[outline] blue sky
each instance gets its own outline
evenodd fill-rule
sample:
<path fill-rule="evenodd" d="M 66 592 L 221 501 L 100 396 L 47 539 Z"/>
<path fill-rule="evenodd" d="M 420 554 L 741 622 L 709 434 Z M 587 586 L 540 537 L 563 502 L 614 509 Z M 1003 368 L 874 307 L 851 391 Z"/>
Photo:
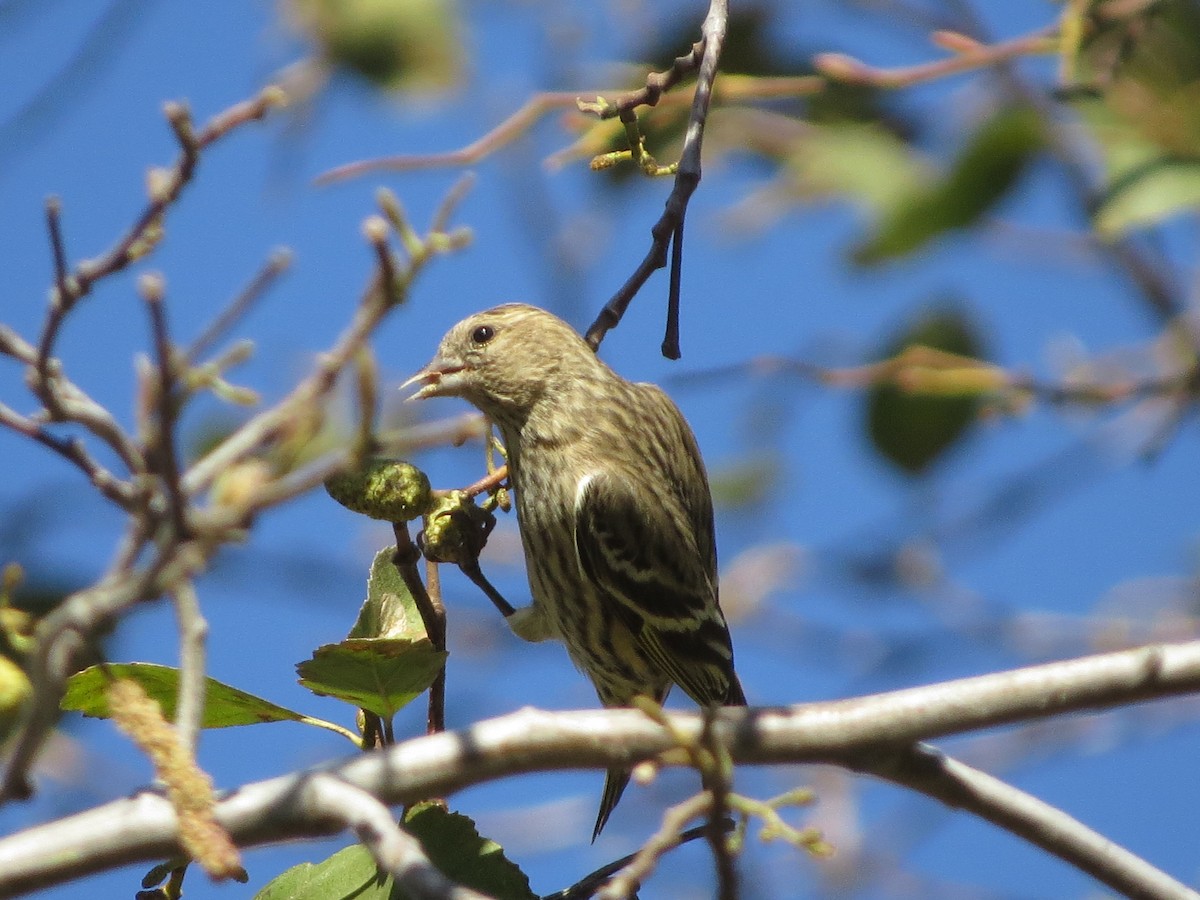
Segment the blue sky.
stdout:
<path fill-rule="evenodd" d="M 733 631 L 751 702 L 791 703 L 924 683 L 1087 650 L 1083 619 L 1104 602 L 1124 611 L 1171 598 L 1195 569 L 1194 426 L 1189 424 L 1152 459 L 1133 465 L 1097 419 L 1039 409 L 984 426 L 921 487 L 891 473 L 863 440 L 861 396 L 792 381 L 693 382 L 688 375 L 774 353 L 845 365 L 857 363 L 929 297 L 956 295 L 983 325 L 996 361 L 1052 376 L 1054 359 L 1074 347 L 1096 354 L 1151 340 L 1156 325 L 1125 283 L 1089 254 L 1028 249 L 1038 235 L 1079 227 L 1050 166 L 1035 166 L 1000 212 L 1018 236 L 949 236 L 918 257 L 866 272 L 848 267 L 844 254 L 865 224 L 857 211 L 835 203 L 796 211 L 762 234 L 732 234 L 723 212 L 764 180 L 763 168 L 736 158 L 709 167 L 690 211 L 684 279 L 683 360 L 672 364 L 658 356 L 666 276 L 654 277 L 602 351 L 624 376 L 666 384 L 690 419 L 715 476 L 766 452 L 781 472 L 761 507 L 719 511 L 719 548 L 726 568 L 760 543 L 795 548 L 796 576 Z M 594 9 L 475 2 L 462 8 L 470 65 L 464 90 L 419 102 L 386 96 L 339 76 L 312 104 L 242 130 L 206 155 L 154 259 L 107 283 L 69 320 L 59 351 L 75 379 L 129 420 L 134 353 L 145 349 L 148 326 L 132 278 L 149 268 L 165 273 L 171 325 L 181 343 L 194 336 L 279 245 L 293 248 L 295 265 L 245 323 L 259 350 L 237 379 L 278 397 L 349 316 L 372 262 L 359 230 L 379 183 L 393 188 L 417 222 L 425 222 L 459 172 L 433 171 L 316 188 L 310 179 L 327 168 L 362 156 L 447 149 L 469 142 L 537 91 L 603 84 L 600 66 L 635 52 L 637 27 L 613 22 L 620 5 Z M 42 213 L 46 195 L 59 195 L 71 258 L 96 255 L 115 239 L 145 201 L 145 168 L 172 160 L 175 143 L 160 114 L 164 100 L 186 98 L 199 121 L 254 92 L 304 49 L 278 25 L 274 4 L 114 3 L 112 31 L 76 71 L 58 77 L 106 8 L 11 0 L 0 8 L 0 252 L 5 274 L 0 319 L 27 335 L 36 334 L 52 272 Z M 539 160 L 569 141 L 552 116 L 517 147 L 477 167 L 478 180 L 457 218 L 476 232 L 471 249 L 436 263 L 373 343 L 389 385 L 425 363 L 444 330 L 467 313 L 515 298 L 550 307 L 583 328 L 642 256 L 670 184 L 638 181 L 611 192 L 581 165 L 548 174 Z M 350 711 L 297 687 L 292 664 L 346 633 L 362 600 L 368 562 L 389 537 L 316 494 L 264 518 L 249 545 L 229 551 L 200 588 L 211 626 L 210 674 L 282 704 L 350 724 Z M 1186 880 L 1193 880 L 1198 791 L 1191 766 L 1200 730 L 1179 706 L 1149 709 L 1082 728 L 1050 727 L 1033 758 L 1001 743 L 950 742 L 967 754 L 995 752 L 992 768 Z M 766 796 L 809 778 L 861 804 L 860 840 L 894 848 L 908 873 L 981 888 L 984 896 L 1044 898 L 1094 893 L 1091 881 L 991 828 L 886 787 L 846 786 L 827 772 L 747 772 L 744 789 Z M 635 847 L 664 807 L 695 787 L 688 774 L 670 774 L 652 789 L 632 789 L 600 843 L 585 840 L 602 776 L 589 772 L 525 778 L 470 790 L 452 801 L 519 861 L 544 893 Z M 519 645 L 472 586 L 451 572 L 444 580 L 450 617 L 449 721 L 454 727 L 530 704 L 562 709 L 594 705 L 592 692 L 558 647 Z M 11 434 L 0 434 L 10 549 L 35 575 L 82 582 L 100 571 L 112 550 L 119 521 L 64 464 Z M 853 580 L 841 563 L 879 538 L 914 533 L 927 516 L 946 520 L 1057 457 L 1032 513 L 945 549 L 946 592 L 930 598 Z M 78 767 L 27 806 L 0 810 L 4 831 L 131 792 L 148 779 L 147 769 L 105 723 L 70 723 L 62 748 Z M 349 754 L 351 748 L 325 732 L 283 724 L 205 734 L 200 758 L 223 788 Z M 934 54 L 919 35 L 829 1 L 779 6 L 780 38 L 806 50 L 849 50 L 884 65 L 920 61 Z M 965 78 L 913 91 L 899 102 L 933 121 L 932 156 L 956 146 L 979 84 Z M 819 867 L 777 847 L 752 849 L 745 866 L 763 879 L 747 896 L 820 895 Z M 109 649 L 113 659 L 176 661 L 170 610 L 153 607 L 131 616 Z M 943 628 L 946 613 L 978 607 L 1022 613 L 1044 630 L 1022 646 Z M 419 459 L 439 488 L 466 485 L 481 472 L 477 447 L 428 453 Z M 524 602 L 512 519 L 501 522 L 487 567 L 510 600 Z M 247 859 L 255 888 L 289 864 L 320 857 L 338 841 L 254 853 Z M 709 873 L 699 849 L 667 864 L 664 895 L 704 896 Z M 1018 3 L 992 16 L 1001 37 L 1049 20 L 1045 3 Z M 644 25 L 699 13 L 679 3 L 635 6 Z M 128 896 L 140 872 L 98 878 L 96 896 Z M 3 401 L 28 410 L 15 367 L 4 364 Z M 188 897 L 245 896 L 192 875 Z M 1195 235 L 1179 228 L 1167 244 L 1184 260 Z M 402 713 L 397 733 L 419 733 L 423 712 Z M 209 403 L 184 424 L 194 434 L 217 408 Z M 446 400 L 427 412 L 455 416 L 464 407 Z"/>

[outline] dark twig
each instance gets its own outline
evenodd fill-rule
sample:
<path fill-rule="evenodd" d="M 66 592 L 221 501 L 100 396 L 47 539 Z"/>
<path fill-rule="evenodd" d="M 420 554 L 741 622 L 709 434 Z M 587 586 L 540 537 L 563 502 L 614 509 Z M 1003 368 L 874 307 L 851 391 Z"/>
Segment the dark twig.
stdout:
<path fill-rule="evenodd" d="M 517 611 L 505 599 L 483 574 L 477 559 L 473 559 L 459 563 L 459 568 L 476 586 L 480 588 L 506 619 Z"/>
<path fill-rule="evenodd" d="M 680 240 L 688 203 L 701 179 L 701 145 L 718 65 L 727 29 L 728 9 L 727 0 L 711 0 L 702 30 L 702 39 L 687 56 L 678 58 L 668 73 L 651 73 L 644 89 L 622 99 L 611 114 L 618 115 L 641 104 L 653 105 L 662 91 L 679 80 L 690 67 L 698 67 L 696 87 L 673 189 L 667 199 L 663 214 L 651 230 L 652 240 L 651 248 L 633 274 L 608 302 L 586 333 L 586 340 L 596 350 L 607 333 L 618 324 L 632 299 L 654 271 L 666 265 L 668 246 L 673 238 Z M 679 306 L 678 274 L 673 272 L 668 306 Z M 673 346 L 669 332 L 664 342 L 664 352 L 674 349 L 676 359 L 679 347 Z"/>
<path fill-rule="evenodd" d="M 82 441 L 54 435 L 41 424 L 16 412 L 0 402 L 0 426 L 5 426 L 36 441 L 61 456 L 81 470 L 95 487 L 106 497 L 123 508 L 130 509 L 137 503 L 138 493 L 131 484 L 116 477 L 90 455 Z"/>
<path fill-rule="evenodd" d="M 406 523 L 393 523 L 393 529 L 396 540 L 396 549 L 393 560 L 420 613 L 425 629 L 435 649 L 445 652 L 446 644 L 446 620 L 444 606 L 428 592 L 417 569 L 417 562 L 422 556 L 412 540 Z M 444 710 L 445 672 L 444 666 L 431 686 L 429 692 L 428 731 L 431 735 L 445 730 Z"/>
<path fill-rule="evenodd" d="M 674 235 L 672 245 L 671 263 L 666 330 L 661 350 L 664 357 L 674 360 L 679 359 L 681 354 L 679 336 L 679 309 L 682 263 L 682 245 L 684 229 L 684 223 L 681 218 Z"/>
<path fill-rule="evenodd" d="M 178 382 L 164 309 L 163 282 L 160 275 L 146 275 L 141 278 L 139 286 L 149 309 L 158 374 L 157 397 L 157 420 L 146 443 L 149 456 L 157 461 L 172 524 L 176 538 L 186 538 L 188 534 L 186 515 L 187 500 L 180 483 L 180 470 L 175 438 L 177 411 L 176 386 Z"/>
<path fill-rule="evenodd" d="M 46 216 L 53 257 L 55 273 L 55 282 L 59 298 L 66 297 L 68 290 L 68 261 L 61 226 L 61 202 L 58 197 L 52 196 L 46 200 Z"/>
<path fill-rule="evenodd" d="M 542 897 L 542 900 L 584 900 L 594 895 L 599 888 L 614 875 L 629 865 L 639 854 L 633 853 L 611 862 L 588 874 L 582 879 L 569 887 Z M 707 824 L 691 828 L 678 834 L 677 847 L 704 837 L 710 825 Z M 725 833 L 731 831 L 735 824 L 732 819 L 726 819 L 722 824 Z"/>

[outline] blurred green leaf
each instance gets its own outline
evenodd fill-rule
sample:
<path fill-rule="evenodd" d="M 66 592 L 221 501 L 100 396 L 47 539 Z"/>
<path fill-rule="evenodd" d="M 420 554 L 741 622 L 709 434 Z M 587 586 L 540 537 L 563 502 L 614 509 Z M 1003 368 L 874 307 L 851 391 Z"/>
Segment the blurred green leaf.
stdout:
<path fill-rule="evenodd" d="M 499 845 L 478 835 L 473 822 L 465 816 L 447 811 L 436 803 L 422 803 L 413 807 L 404 818 L 403 827 L 416 837 L 435 866 L 452 881 L 501 900 L 535 900 L 526 875 L 504 855 Z M 395 885 L 390 876 L 381 876 L 370 853 L 360 844 L 343 849 L 318 864 L 305 863 L 288 870 L 273 880 L 257 894 L 255 900 L 329 900 L 335 898 L 362 900 L 405 900 L 406 896 Z"/>
<path fill-rule="evenodd" d="M 150 663 L 113 664 L 92 666 L 68 678 L 66 691 L 60 705 L 62 709 L 80 712 L 89 717 L 107 718 L 109 713 L 105 691 L 113 678 L 127 678 L 136 682 L 161 706 L 165 719 L 174 720 L 179 677 L 178 668 Z M 308 717 L 211 678 L 206 678 L 206 692 L 202 728 L 218 728 L 281 721 L 308 722 Z"/>
<path fill-rule="evenodd" d="M 300 684 L 319 695 L 335 697 L 388 719 L 430 686 L 443 666 L 447 653 L 435 649 L 428 639 L 352 638 L 337 644 L 325 645 L 314 650 L 312 659 L 296 664 Z"/>
<path fill-rule="evenodd" d="M 1071 100 L 1100 151 L 1105 170 L 1105 188 L 1094 210 L 1093 225 L 1102 236 L 1112 238 L 1135 228 L 1154 225 L 1179 212 L 1195 208 L 1200 202 L 1200 5 L 1193 0 L 1161 0 L 1124 17 L 1096 19 L 1078 57 L 1077 68 L 1082 89 L 1073 90 Z"/>
<path fill-rule="evenodd" d="M 801 196 L 824 198 L 849 198 L 860 202 L 875 213 L 882 214 L 897 208 L 913 194 L 914 188 L 931 182 L 931 170 L 906 143 L 887 130 L 876 125 L 839 123 L 815 127 L 797 142 L 788 160 L 790 183 Z"/>
<path fill-rule="evenodd" d="M 446 90 L 459 80 L 463 66 L 463 46 L 457 35 L 460 30 L 455 2 L 447 0 L 291 0 L 290 9 L 295 22 L 319 47 L 328 60 L 364 78 L 381 88 L 407 90 Z"/>
<path fill-rule="evenodd" d="M 871 445 L 887 460 L 909 475 L 919 475 L 961 439 L 975 420 L 979 401 L 977 397 L 916 395 L 905 392 L 890 382 L 874 386 L 867 395 L 866 424 Z M 959 310 L 941 308 L 924 314 L 889 341 L 879 358 L 890 360 L 911 346 L 924 346 L 976 359 L 983 359 L 983 344 L 973 323 Z"/>
<path fill-rule="evenodd" d="M 780 470 L 780 461 L 775 454 L 755 454 L 737 460 L 733 463 L 716 469 L 710 473 L 710 486 L 715 506 L 726 508 L 743 508 L 762 501 L 777 482 Z"/>
<path fill-rule="evenodd" d="M 913 191 L 884 214 L 873 235 L 854 249 L 854 260 L 861 265 L 872 265 L 913 252 L 948 231 L 972 225 L 1000 201 L 1015 184 L 1029 161 L 1043 145 L 1042 128 L 1036 112 L 1023 108 L 1012 108 L 1000 112 L 978 129 L 944 178 L 926 188 Z"/>
<path fill-rule="evenodd" d="M 1111 184 L 1095 210 L 1093 225 L 1102 236 L 1112 238 L 1138 227 L 1154 225 L 1179 212 L 1194 211 L 1200 206 L 1200 160 L 1180 160 L 1159 157 L 1146 162 L 1129 170 Z"/>

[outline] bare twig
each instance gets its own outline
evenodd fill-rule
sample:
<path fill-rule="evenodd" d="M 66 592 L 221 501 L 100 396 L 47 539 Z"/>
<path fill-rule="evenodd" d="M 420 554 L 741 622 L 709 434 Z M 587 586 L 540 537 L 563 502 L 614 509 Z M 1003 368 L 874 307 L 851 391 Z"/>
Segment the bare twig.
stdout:
<path fill-rule="evenodd" d="M 421 579 L 416 565 L 422 556 L 410 537 L 406 523 L 393 523 L 393 530 L 396 540 L 396 550 L 393 560 L 421 615 L 427 635 L 436 650 L 446 651 L 446 615 L 440 597 L 430 593 Z M 427 730 L 429 734 L 445 731 L 445 668 L 443 665 L 429 690 L 429 700 Z"/>
<path fill-rule="evenodd" d="M 599 893 L 600 900 L 626 900 L 638 890 L 640 884 L 653 872 L 659 861 L 666 853 L 680 844 L 685 827 L 693 819 L 709 814 L 712 809 L 712 795 L 707 791 L 694 796 L 671 808 L 664 814 L 660 828 L 644 843 L 641 848 Z"/>
<path fill-rule="evenodd" d="M 77 439 L 60 437 L 50 432 L 44 425 L 16 412 L 0 402 L 0 426 L 7 427 L 32 439 L 45 446 L 81 470 L 102 495 L 123 508 L 130 509 L 137 503 L 139 494 L 132 484 L 118 478 L 91 456 L 83 442 Z"/>
<path fill-rule="evenodd" d="M 178 407 L 176 362 L 170 340 L 164 307 L 163 282 L 161 275 L 148 274 L 139 279 L 139 287 L 149 309 L 158 380 L 155 390 L 157 414 L 144 443 L 146 454 L 158 471 L 168 508 L 167 513 L 177 539 L 187 538 L 188 530 L 186 507 L 187 502 L 181 487 L 179 463 L 175 440 Z"/>
<path fill-rule="evenodd" d="M 228 333 L 290 266 L 292 257 L 289 250 L 281 249 L 273 252 L 267 262 L 229 304 L 192 343 L 183 354 L 184 364 L 194 364 L 224 335 Z"/>
<path fill-rule="evenodd" d="M 183 582 L 171 591 L 180 635 L 179 687 L 176 706 L 175 725 L 181 743 L 194 757 L 203 723 L 206 701 L 206 644 L 208 625 L 201 612 L 194 586 L 191 582 Z"/>
<path fill-rule="evenodd" d="M 381 172 L 402 172 L 473 165 L 513 143 L 549 113 L 559 110 L 576 111 L 581 96 L 613 96 L 622 94 L 619 89 L 596 89 L 564 92 L 547 92 L 534 95 L 494 128 L 466 146 L 454 150 L 430 154 L 406 154 L 352 162 L 324 172 L 315 180 L 319 184 L 328 184 Z M 715 91 L 715 100 L 724 103 L 802 96 L 819 92 L 826 85 L 823 78 L 812 76 L 769 77 L 725 75 Z M 682 90 L 677 93 L 663 95 L 656 101 L 659 106 L 679 107 L 693 102 L 693 91 Z M 559 165 L 571 151 L 553 153 L 547 160 L 549 167 Z M 691 61 L 691 53 L 681 59 Z"/>
<path fill-rule="evenodd" d="M 965 35 L 943 32 L 935 33 L 935 42 L 944 47 L 958 51 L 945 59 L 913 66 L 890 69 L 875 68 L 847 55 L 831 53 L 818 54 L 813 61 L 815 69 L 825 77 L 840 81 L 893 89 L 906 87 L 956 74 L 993 66 L 1024 56 L 1057 52 L 1058 46 L 1054 39 L 1058 29 L 1058 25 L 1051 25 L 1014 39 L 990 45 L 978 41 Z"/>
<path fill-rule="evenodd" d="M 584 335 L 593 349 L 597 349 L 607 333 L 618 324 L 632 299 L 654 271 L 666 265 L 668 248 L 673 238 L 677 241 L 682 238 L 682 227 L 689 201 L 701 178 L 701 145 L 715 78 L 727 27 L 727 0 L 711 0 L 702 29 L 702 41 L 693 47 L 692 53 L 676 60 L 669 73 L 652 73 L 642 91 L 627 96 L 615 105 L 612 114 L 627 117 L 638 104 L 656 102 L 658 95 L 681 77 L 686 66 L 697 67 L 697 83 L 674 184 L 661 217 L 651 230 L 652 241 L 650 250 L 634 272 L 608 302 Z M 681 252 L 678 247 L 674 253 L 668 308 L 678 308 Z M 664 354 L 671 358 L 678 358 L 678 346 L 673 345 L 668 331 L 664 344 Z"/>
<path fill-rule="evenodd" d="M 600 887 L 623 869 L 631 864 L 640 855 L 640 851 L 611 862 L 590 873 L 575 883 L 564 889 L 542 897 L 542 900 L 587 900 L 596 894 Z M 703 838 L 707 828 L 704 824 L 679 833 L 675 847 Z M 734 824 L 730 819 L 726 824 L 731 828 Z"/>
<path fill-rule="evenodd" d="M 330 350 L 321 355 L 312 373 L 304 379 L 279 403 L 254 417 L 189 469 L 181 479 L 185 490 L 191 497 L 207 489 L 219 473 L 256 452 L 265 444 L 278 437 L 293 422 L 300 411 L 317 409 L 321 400 L 332 390 L 340 373 L 354 357 L 383 319 L 404 297 L 407 287 L 419 272 L 439 253 L 454 249 L 461 244 L 453 235 L 443 235 L 441 241 L 430 239 L 413 248 L 404 279 L 396 280 L 391 253 L 386 244 L 387 235 L 386 222 L 373 216 L 370 227 L 363 228 L 380 266 L 387 266 L 382 272 L 378 269 L 369 281 L 354 317 Z M 454 189 L 435 216 L 435 221 L 444 221 L 452 210 L 456 195 Z"/>

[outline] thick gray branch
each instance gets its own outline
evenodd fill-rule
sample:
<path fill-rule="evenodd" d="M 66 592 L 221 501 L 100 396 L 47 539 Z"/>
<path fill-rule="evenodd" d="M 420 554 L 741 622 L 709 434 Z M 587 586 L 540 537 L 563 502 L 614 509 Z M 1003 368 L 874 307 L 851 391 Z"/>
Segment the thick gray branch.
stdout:
<path fill-rule="evenodd" d="M 1115 652 L 850 700 L 768 709 L 723 709 L 718 715 L 711 735 L 739 764 L 824 763 L 880 774 L 996 822 L 1117 889 L 1140 897 L 1198 896 L 1140 860 L 1128 866 L 1109 844 L 1058 810 L 1035 828 L 1018 824 L 1037 820 L 1036 801 L 1018 792 L 1003 793 L 994 778 L 971 788 L 963 767 L 948 769 L 946 778 L 909 778 L 914 743 L 952 734 L 1086 710 L 1098 710 L 1200 690 L 1200 641 Z M 665 730 L 637 711 L 627 710 L 549 713 L 528 709 L 462 730 L 413 739 L 377 753 L 356 756 L 321 769 L 391 805 L 449 794 L 474 784 L 524 772 L 631 765 L 675 747 Z M 165 799 L 151 793 L 115 802 L 0 840 L 0 897 L 118 866 L 177 854 L 175 815 Z M 305 786 L 318 772 L 280 777 L 242 787 L 219 802 L 218 820 L 241 846 L 335 833 L 340 828 L 318 804 L 307 802 Z M 704 725 L 701 714 L 671 713 L 675 728 L 697 740 Z"/>

